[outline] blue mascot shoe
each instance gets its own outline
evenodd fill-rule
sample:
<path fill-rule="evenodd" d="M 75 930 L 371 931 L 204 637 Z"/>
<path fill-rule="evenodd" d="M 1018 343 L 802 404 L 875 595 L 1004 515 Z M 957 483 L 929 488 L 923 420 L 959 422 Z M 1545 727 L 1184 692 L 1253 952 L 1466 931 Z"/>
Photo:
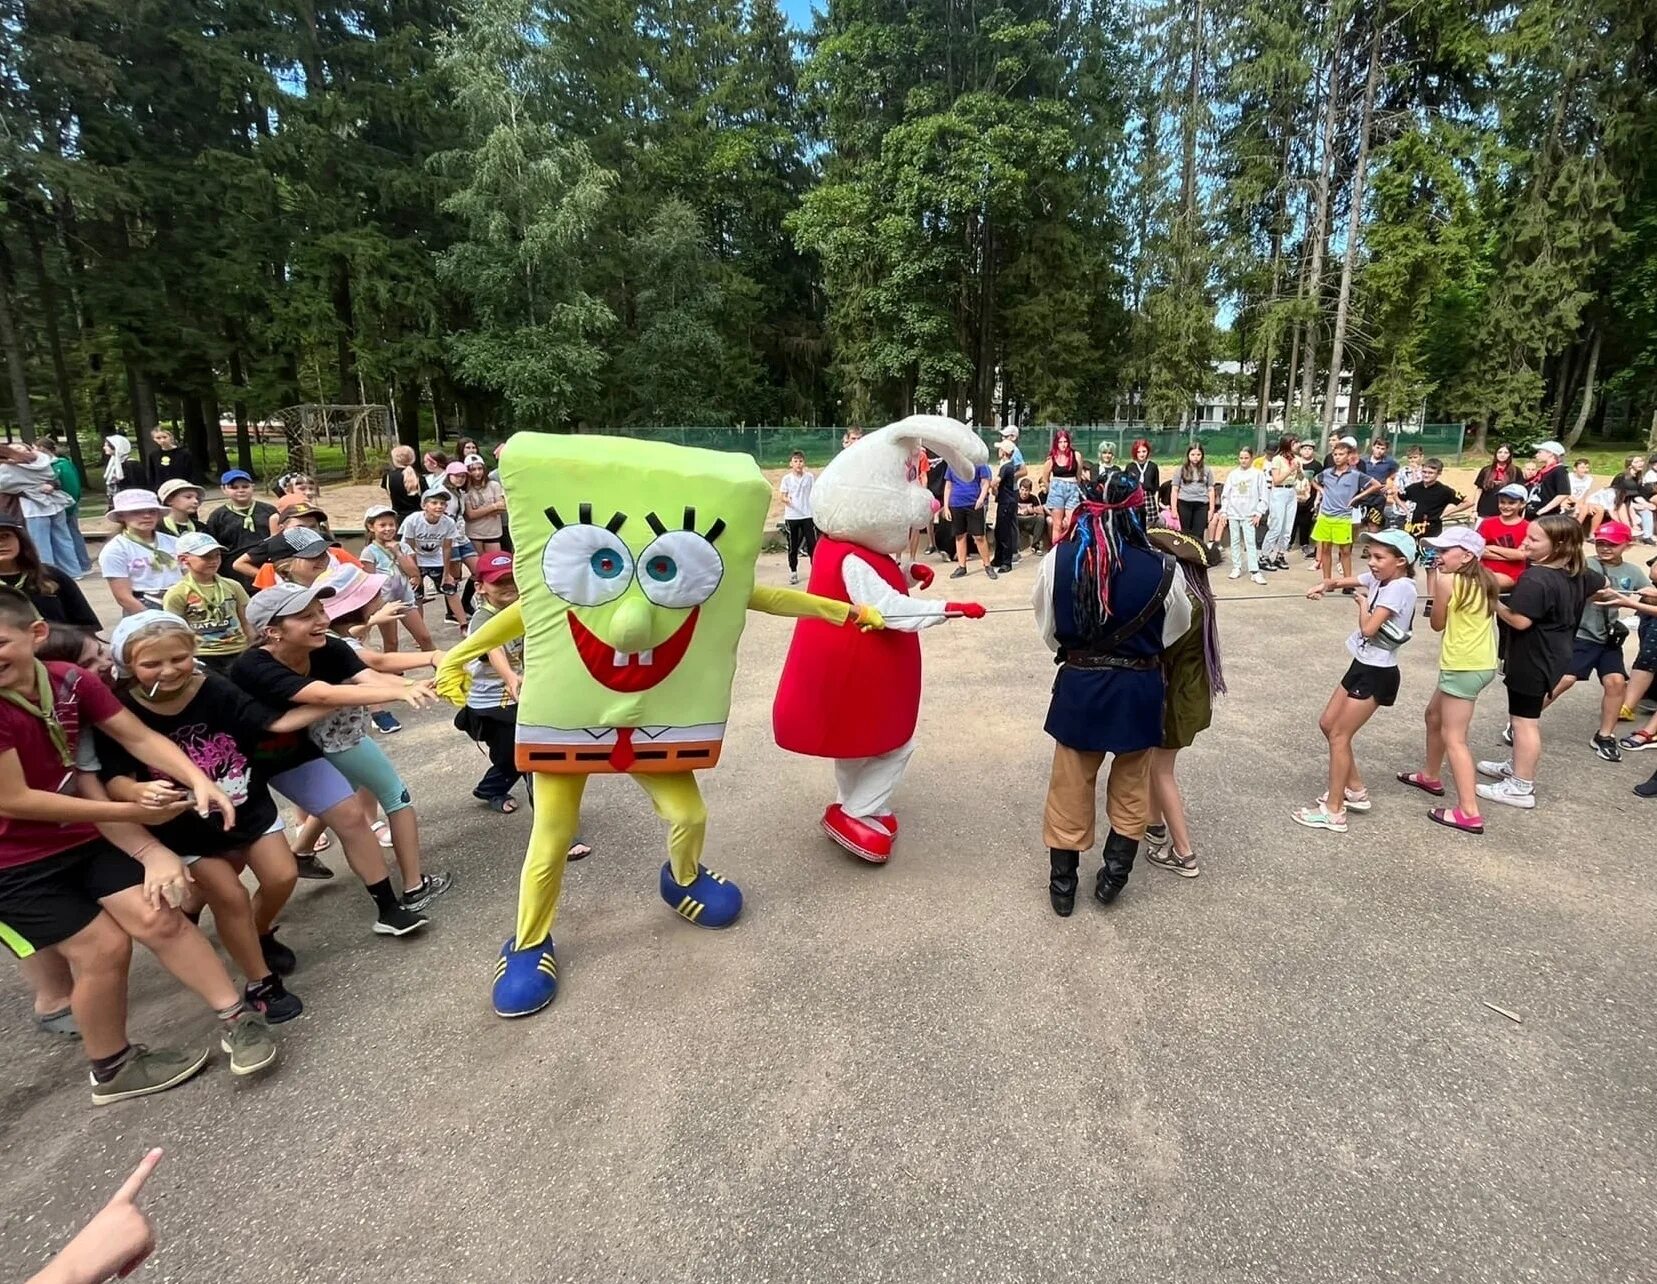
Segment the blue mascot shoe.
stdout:
<path fill-rule="evenodd" d="M 738 886 L 699 864 L 697 878 L 688 886 L 681 886 L 674 878 L 670 863 L 664 863 L 661 870 L 660 883 L 661 895 L 666 904 L 689 922 L 707 928 L 724 928 L 736 920 L 742 910 L 742 895 Z"/>
<path fill-rule="evenodd" d="M 493 1010 L 503 1018 L 525 1017 L 539 1011 L 554 1001 L 558 986 L 554 944 L 549 938 L 537 945 L 523 949 L 515 949 L 515 940 L 510 939 L 504 944 L 495 968 L 492 995 Z"/>

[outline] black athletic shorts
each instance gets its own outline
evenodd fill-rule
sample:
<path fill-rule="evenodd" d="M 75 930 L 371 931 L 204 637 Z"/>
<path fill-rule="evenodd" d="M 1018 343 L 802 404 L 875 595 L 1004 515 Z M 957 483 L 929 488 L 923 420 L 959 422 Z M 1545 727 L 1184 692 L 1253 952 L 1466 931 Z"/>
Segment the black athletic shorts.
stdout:
<path fill-rule="evenodd" d="M 1373 666 L 1354 659 L 1341 681 L 1341 686 L 1351 698 L 1359 700 L 1373 699 L 1381 707 L 1390 707 L 1395 703 L 1400 687 L 1400 672 L 1397 666 Z"/>
<path fill-rule="evenodd" d="M 1622 648 L 1578 637 L 1574 641 L 1572 654 L 1567 673 L 1579 681 L 1585 681 L 1591 676 L 1598 676 L 1602 684 L 1608 676 L 1627 676 Z"/>
<path fill-rule="evenodd" d="M 952 533 L 957 538 L 967 535 L 981 538 L 985 536 L 986 528 L 984 509 L 976 507 L 951 509 Z"/>
<path fill-rule="evenodd" d="M 0 869 L 0 941 L 20 959 L 70 938 L 90 924 L 101 911 L 100 900 L 144 883 L 144 868 L 139 862 L 100 838 L 70 850 L 26 864 Z"/>
<path fill-rule="evenodd" d="M 1546 700 L 1547 693 L 1534 693 L 1516 690 L 1510 686 L 1507 690 L 1508 708 L 1509 718 L 1537 719 L 1541 717 Z"/>

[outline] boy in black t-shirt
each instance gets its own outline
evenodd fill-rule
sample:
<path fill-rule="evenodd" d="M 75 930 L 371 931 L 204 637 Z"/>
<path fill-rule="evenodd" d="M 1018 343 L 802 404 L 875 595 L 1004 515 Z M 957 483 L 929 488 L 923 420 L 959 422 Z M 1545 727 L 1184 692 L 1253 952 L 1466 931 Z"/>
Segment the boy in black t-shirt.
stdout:
<path fill-rule="evenodd" d="M 1469 509 L 1473 502 L 1441 480 L 1443 465 L 1441 459 L 1429 458 L 1423 463 L 1421 480 L 1405 487 L 1401 493 L 1402 500 L 1409 506 L 1410 516 L 1405 529 L 1417 539 L 1424 551 L 1423 564 L 1426 570 L 1426 593 L 1429 598 L 1435 597 L 1437 588 L 1437 550 L 1423 541 L 1442 534 L 1444 517 Z"/>

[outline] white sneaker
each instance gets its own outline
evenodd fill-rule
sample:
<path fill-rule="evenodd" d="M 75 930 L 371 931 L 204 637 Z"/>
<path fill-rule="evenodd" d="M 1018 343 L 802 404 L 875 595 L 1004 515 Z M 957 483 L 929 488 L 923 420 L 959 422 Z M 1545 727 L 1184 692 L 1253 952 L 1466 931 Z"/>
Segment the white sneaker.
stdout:
<path fill-rule="evenodd" d="M 1258 585 L 1266 585 L 1268 582 L 1264 574 L 1257 571 L 1251 575 L 1252 582 Z"/>
<path fill-rule="evenodd" d="M 790 585 L 797 585 L 799 581 L 799 577 L 797 573 L 791 573 L 789 579 Z"/>
<path fill-rule="evenodd" d="M 1479 774 L 1499 780 L 1511 777 L 1513 773 L 1513 768 L 1510 760 L 1481 760 L 1475 765 Z"/>
<path fill-rule="evenodd" d="M 1477 794 L 1485 800 L 1524 809 L 1534 809 L 1536 802 L 1533 788 L 1521 785 L 1516 779 L 1509 776 L 1492 785 L 1481 784 L 1475 787 Z"/>
<path fill-rule="evenodd" d="M 1241 579 L 1242 573 L 1241 568 L 1235 568 L 1228 574 L 1228 579 L 1233 580 Z"/>

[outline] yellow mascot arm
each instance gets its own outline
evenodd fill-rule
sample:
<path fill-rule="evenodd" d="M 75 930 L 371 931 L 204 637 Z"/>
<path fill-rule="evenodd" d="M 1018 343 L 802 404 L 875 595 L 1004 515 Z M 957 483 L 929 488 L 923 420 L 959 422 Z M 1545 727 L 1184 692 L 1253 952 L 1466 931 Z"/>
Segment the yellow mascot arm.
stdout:
<path fill-rule="evenodd" d="M 507 644 L 522 636 L 525 630 L 520 606 L 515 604 L 502 611 L 480 629 L 464 639 L 446 654 L 436 673 L 434 684 L 439 695 L 458 706 L 465 706 L 472 679 L 466 665 L 493 649 Z"/>
<path fill-rule="evenodd" d="M 817 618 L 836 625 L 843 625 L 854 616 L 856 608 L 847 603 L 796 590 L 755 585 L 748 603 L 749 609 L 772 615 L 793 618 Z"/>

